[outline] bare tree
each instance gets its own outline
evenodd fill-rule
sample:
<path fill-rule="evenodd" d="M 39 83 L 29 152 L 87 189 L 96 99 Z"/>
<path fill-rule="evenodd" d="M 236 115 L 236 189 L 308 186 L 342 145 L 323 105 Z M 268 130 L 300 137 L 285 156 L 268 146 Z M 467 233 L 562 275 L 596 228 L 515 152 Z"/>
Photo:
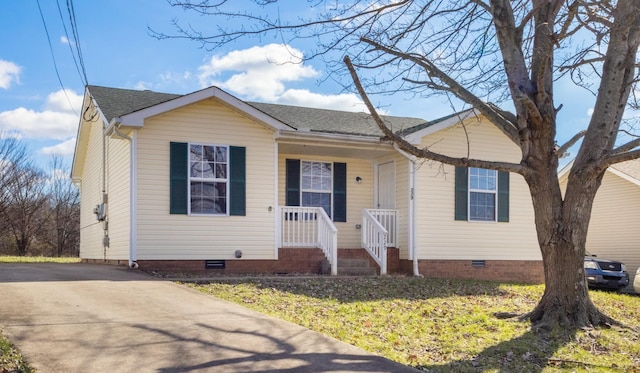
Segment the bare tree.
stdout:
<path fill-rule="evenodd" d="M 44 173 L 33 165 L 28 163 L 21 166 L 15 170 L 15 174 L 7 186 L 2 192 L 6 197 L 6 205 L 0 212 L 0 217 L 4 222 L 9 234 L 13 237 L 18 255 L 23 256 L 28 254 L 32 242 L 44 224 L 45 219 L 42 213 L 42 209 L 46 204 L 48 197 L 46 193 L 46 182 Z"/>
<path fill-rule="evenodd" d="M 308 58 L 323 58 L 335 75 L 349 72 L 356 87 L 385 136 L 410 154 L 457 166 L 478 167 L 522 174 L 529 186 L 534 206 L 537 235 L 543 259 L 546 285 L 544 295 L 537 306 L 528 316 L 536 327 L 601 325 L 613 321 L 598 310 L 590 300 L 584 278 L 583 257 L 593 201 L 607 166 L 640 157 L 640 138 L 620 136 L 625 110 L 629 105 L 637 108 L 638 48 L 640 41 L 640 2 L 636 0 L 601 1 L 575 0 L 474 0 L 460 1 L 438 0 L 414 1 L 308 1 L 319 10 L 317 18 L 287 20 L 268 16 L 282 13 L 260 11 L 259 7 L 278 7 L 278 0 L 253 0 L 255 10 L 224 0 L 214 1 L 168 0 L 171 4 L 205 15 L 224 21 L 231 19 L 236 26 L 205 31 L 183 26 L 176 20 L 177 34 L 172 36 L 151 32 L 158 38 L 172 37 L 195 40 L 212 49 L 226 45 L 244 37 L 274 37 L 291 44 L 312 39 L 316 48 Z M 389 128 L 369 100 L 367 93 L 391 93 L 400 91 L 412 92 L 417 95 L 446 94 L 473 107 L 493 122 L 521 148 L 520 163 L 492 162 L 476 159 L 451 157 L 411 145 Z M 594 112 L 587 128 L 560 146 L 556 143 L 557 129 L 556 116 L 561 107 L 554 98 L 554 83 L 561 77 L 570 78 L 574 83 L 592 90 L 595 96 Z M 581 145 L 570 172 L 564 198 L 557 177 L 559 157 L 580 140 Z M 489 100 L 509 99 L 515 109 L 514 114 L 485 103 Z"/>
<path fill-rule="evenodd" d="M 46 242 L 51 249 L 51 253 L 55 256 L 77 256 L 79 247 L 79 229 L 80 201 L 79 190 L 73 186 L 69 177 L 69 172 L 60 156 L 54 155 L 50 162 L 50 177 L 48 181 L 48 202 L 41 214 L 46 215 L 46 225 L 42 232 L 42 241 Z"/>

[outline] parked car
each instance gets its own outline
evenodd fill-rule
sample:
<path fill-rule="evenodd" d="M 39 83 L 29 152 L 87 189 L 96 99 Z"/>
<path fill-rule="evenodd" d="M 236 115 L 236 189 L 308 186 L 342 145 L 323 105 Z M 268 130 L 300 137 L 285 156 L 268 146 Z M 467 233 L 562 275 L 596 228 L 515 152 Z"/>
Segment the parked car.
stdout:
<path fill-rule="evenodd" d="M 593 256 L 586 256 L 584 260 L 584 265 L 587 281 L 589 288 L 593 288 L 615 290 L 620 290 L 629 285 L 629 276 L 623 263 L 617 261 L 602 259 L 596 257 L 592 255 Z M 636 282 L 638 282 L 637 277 L 636 278 Z"/>
<path fill-rule="evenodd" d="M 636 272 L 636 273 L 633 285 L 634 291 L 639 294 L 640 294 L 640 268 L 638 268 Z"/>

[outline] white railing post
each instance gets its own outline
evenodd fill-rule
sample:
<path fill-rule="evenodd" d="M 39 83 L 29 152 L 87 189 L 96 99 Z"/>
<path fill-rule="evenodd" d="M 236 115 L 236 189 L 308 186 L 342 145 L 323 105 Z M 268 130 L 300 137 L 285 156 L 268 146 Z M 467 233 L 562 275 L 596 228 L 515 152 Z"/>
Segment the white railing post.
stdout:
<path fill-rule="evenodd" d="M 380 267 L 380 274 L 384 276 L 387 272 L 387 244 L 388 231 L 376 218 L 371 211 L 365 209 L 362 214 L 363 218 L 362 225 L 362 244 L 365 249 L 372 257 Z"/>
<path fill-rule="evenodd" d="M 280 215 L 280 226 L 278 232 L 278 241 L 282 247 L 313 248 L 320 248 L 331 265 L 331 271 L 332 275 L 337 275 L 337 229 L 322 207 L 302 207 L 286 206 L 279 207 Z"/>

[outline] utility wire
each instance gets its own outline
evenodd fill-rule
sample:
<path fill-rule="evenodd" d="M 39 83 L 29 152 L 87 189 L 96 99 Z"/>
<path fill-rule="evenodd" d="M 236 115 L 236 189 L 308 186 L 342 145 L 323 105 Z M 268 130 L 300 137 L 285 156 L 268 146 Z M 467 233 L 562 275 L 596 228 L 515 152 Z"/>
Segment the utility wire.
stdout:
<path fill-rule="evenodd" d="M 68 95 L 60 76 L 57 64 L 50 37 L 46 23 L 39 1 L 40 0 L 36 0 L 40 15 L 42 20 L 46 35 L 49 47 L 53 61 L 54 67 L 58 81 L 71 108 L 75 115 L 78 116 L 78 114 L 75 109 Z"/>
<path fill-rule="evenodd" d="M 75 44 L 76 49 L 78 56 L 78 60 L 80 63 L 81 68 L 85 86 L 88 85 L 88 81 L 87 77 L 86 70 L 82 53 L 81 48 L 78 30 L 76 20 L 75 12 L 72 0 L 66 0 L 67 7 L 69 15 L 70 20 L 70 24 Z"/>
<path fill-rule="evenodd" d="M 59 0 L 56 0 L 58 11 L 63 27 L 67 41 L 76 69 L 81 80 L 82 81 L 83 74 L 81 73 L 80 68 L 78 62 L 76 58 L 76 54 L 74 50 L 72 45 L 73 39 L 70 38 L 69 35 L 64 18 L 61 8 Z"/>

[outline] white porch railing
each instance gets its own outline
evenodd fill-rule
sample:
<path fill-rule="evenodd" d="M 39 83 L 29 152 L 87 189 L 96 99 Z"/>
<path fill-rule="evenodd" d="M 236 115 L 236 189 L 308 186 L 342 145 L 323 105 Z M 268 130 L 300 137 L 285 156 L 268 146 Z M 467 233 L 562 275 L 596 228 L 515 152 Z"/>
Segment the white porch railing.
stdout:
<path fill-rule="evenodd" d="M 397 210 L 391 209 L 370 209 L 366 210 L 387 230 L 387 247 L 397 247 L 398 227 L 398 217 Z"/>
<path fill-rule="evenodd" d="M 365 249 L 372 257 L 380 267 L 380 274 L 383 275 L 387 273 L 387 243 L 388 231 L 376 218 L 370 210 L 364 209 L 362 215 L 362 244 Z"/>
<path fill-rule="evenodd" d="M 331 265 L 331 275 L 337 275 L 337 229 L 322 207 L 303 207 L 283 206 L 279 207 L 281 225 L 279 242 L 281 247 L 305 247 L 320 248 Z"/>

